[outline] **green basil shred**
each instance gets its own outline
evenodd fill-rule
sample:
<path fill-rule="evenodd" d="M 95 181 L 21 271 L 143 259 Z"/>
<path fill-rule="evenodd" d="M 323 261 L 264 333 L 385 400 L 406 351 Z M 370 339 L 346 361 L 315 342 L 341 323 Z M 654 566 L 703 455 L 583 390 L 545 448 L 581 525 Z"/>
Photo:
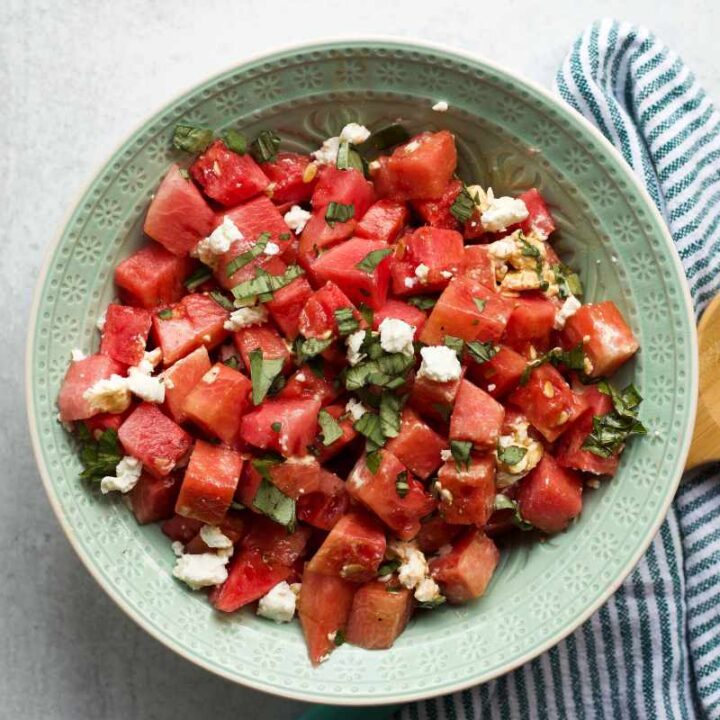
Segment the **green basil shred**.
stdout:
<path fill-rule="evenodd" d="M 458 471 L 469 469 L 471 457 L 472 443 L 471 441 L 450 440 L 450 448 L 452 456 L 455 461 Z"/>
<path fill-rule="evenodd" d="M 242 133 L 231 128 L 224 133 L 223 138 L 226 146 L 232 151 L 238 154 L 243 155 L 247 153 L 248 145 L 246 136 Z"/>
<path fill-rule="evenodd" d="M 333 201 L 328 204 L 325 215 L 325 219 L 328 225 L 332 226 L 337 222 L 346 222 L 352 219 L 355 213 L 355 209 L 353 204 L 346 204 L 338 203 Z"/>
<path fill-rule="evenodd" d="M 190 291 L 194 290 L 212 277 L 212 271 L 207 267 L 200 267 L 187 278 L 184 283 L 185 287 Z"/>
<path fill-rule="evenodd" d="M 275 161 L 281 141 L 281 138 L 272 130 L 265 130 L 260 132 L 250 146 L 250 153 L 257 162 L 261 163 Z"/>
<path fill-rule="evenodd" d="M 271 233 L 265 231 L 257 238 L 256 242 L 250 249 L 234 258 L 226 267 L 226 275 L 229 279 L 233 274 L 247 265 L 254 259 L 260 256 L 264 251 L 271 237 Z"/>
<path fill-rule="evenodd" d="M 275 378 L 281 373 L 284 362 L 284 358 L 265 359 L 261 349 L 257 348 L 249 353 L 250 374 L 252 383 L 252 401 L 255 406 L 260 405 L 265 398 Z"/>
<path fill-rule="evenodd" d="M 116 472 L 116 466 L 122 459 L 124 454 L 121 449 L 118 439 L 117 431 L 113 429 L 105 429 L 97 440 L 93 436 L 84 423 L 79 423 L 75 435 L 76 439 L 80 445 L 79 458 L 83 468 L 80 478 L 88 480 L 99 480 L 106 476 L 114 476 Z"/>
<path fill-rule="evenodd" d="M 172 144 L 174 148 L 188 153 L 197 154 L 202 152 L 212 143 L 214 136 L 213 131 L 208 128 L 202 128 L 190 125 L 181 124 L 176 126 L 173 135 Z"/>
<path fill-rule="evenodd" d="M 322 437 L 322 442 L 324 446 L 328 446 L 332 444 L 337 440 L 343 436 L 343 430 L 335 418 L 326 410 L 322 409 L 319 413 L 318 418 L 318 423 L 320 426 Z"/>

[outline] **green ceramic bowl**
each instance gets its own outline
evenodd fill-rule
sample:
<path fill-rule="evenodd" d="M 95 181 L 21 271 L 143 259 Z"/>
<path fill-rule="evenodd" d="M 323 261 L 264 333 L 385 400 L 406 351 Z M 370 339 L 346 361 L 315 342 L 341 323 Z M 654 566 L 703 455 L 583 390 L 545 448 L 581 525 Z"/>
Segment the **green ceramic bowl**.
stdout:
<path fill-rule="evenodd" d="M 697 376 L 694 322 L 683 272 L 661 218 L 619 155 L 592 127 L 545 92 L 482 60 L 429 46 L 372 40 L 348 41 L 290 49 L 252 61 L 208 81 L 164 108 L 131 136 L 96 175 L 50 253 L 38 285 L 28 342 L 27 404 L 36 456 L 53 508 L 76 551 L 104 589 L 142 627 L 173 650 L 219 675 L 270 693 L 323 703 L 368 704 L 398 702 L 445 693 L 485 681 L 527 662 L 571 632 L 610 596 L 640 557 L 663 520 L 683 469 L 694 415 Z M 461 175 L 509 194 L 537 185 L 551 204 L 559 230 L 555 243 L 565 260 L 580 270 L 589 300 L 612 298 L 621 308 L 642 343 L 642 351 L 623 371 L 621 381 L 633 378 L 645 397 L 641 416 L 651 430 L 648 438 L 630 443 L 616 478 L 589 492 L 582 518 L 568 531 L 542 544 L 520 545 L 504 555 L 486 597 L 461 608 L 448 607 L 416 617 L 391 650 L 375 653 L 344 645 L 320 669 L 310 668 L 298 623 L 280 627 L 244 611 L 229 617 L 214 613 L 203 594 L 192 592 L 172 578 L 173 553 L 158 527 L 138 527 L 122 501 L 93 494 L 78 478 L 79 466 L 68 436 L 56 420 L 55 398 L 73 346 L 90 352 L 97 344 L 96 317 L 113 296 L 113 266 L 143 243 L 141 228 L 146 207 L 168 165 L 177 158 L 169 143 L 176 122 L 193 122 L 217 128 L 240 125 L 251 133 L 270 125 L 280 132 L 286 148 L 312 150 L 350 120 L 376 127 L 399 118 L 412 130 L 447 127 L 457 135 Z M 447 100 L 451 109 L 443 114 L 430 110 L 436 100 Z"/>

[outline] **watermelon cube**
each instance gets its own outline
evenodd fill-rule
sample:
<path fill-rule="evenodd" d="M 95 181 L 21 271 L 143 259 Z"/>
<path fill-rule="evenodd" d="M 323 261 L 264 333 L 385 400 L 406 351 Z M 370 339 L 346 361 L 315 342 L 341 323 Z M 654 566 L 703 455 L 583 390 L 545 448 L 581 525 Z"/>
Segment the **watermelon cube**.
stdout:
<path fill-rule="evenodd" d="M 353 238 L 324 252 L 313 264 L 312 271 L 318 282 L 334 282 L 355 305 L 364 304 L 374 309 L 380 309 L 386 301 L 389 283 L 389 261 L 387 257 L 381 259 L 372 270 L 362 269 L 358 267 L 371 253 L 389 250 L 384 242 Z"/>
<path fill-rule="evenodd" d="M 468 365 L 468 377 L 494 398 L 501 398 L 517 387 L 526 366 L 526 361 L 524 357 L 510 348 L 501 345 L 495 355 L 489 360 L 483 363 L 478 363 L 471 359 Z"/>
<path fill-rule="evenodd" d="M 426 314 L 418 308 L 402 301 L 393 299 L 388 299 L 381 308 L 375 311 L 373 315 L 373 329 L 378 330 L 380 325 L 385 318 L 392 318 L 402 320 L 415 328 L 414 340 L 418 338 L 421 332 L 427 318 Z"/>
<path fill-rule="evenodd" d="M 492 455 L 472 455 L 468 467 L 458 467 L 454 460 L 447 461 L 439 470 L 437 483 L 440 501 L 440 514 L 447 523 L 463 525 L 473 524 L 482 527 L 487 523 L 493 511 L 496 492 L 495 485 L 495 461 Z"/>
<path fill-rule="evenodd" d="M 317 182 L 317 174 L 307 171 L 312 159 L 308 156 L 290 152 L 279 152 L 273 162 L 261 163 L 260 167 L 271 182 L 272 193 L 271 198 L 276 205 L 301 204 L 309 201 Z"/>
<path fill-rule="evenodd" d="M 427 555 L 436 553 L 445 546 L 450 545 L 462 530 L 462 526 L 448 523 L 439 515 L 433 515 L 422 523 L 421 529 L 415 540 L 419 549 Z"/>
<path fill-rule="evenodd" d="M 505 412 L 504 407 L 483 390 L 467 380 L 462 380 L 455 401 L 450 420 L 450 430 L 449 435 L 452 440 L 471 441 L 475 447 L 481 449 L 490 449 L 495 447 L 499 438 Z"/>
<path fill-rule="evenodd" d="M 494 542 L 479 530 L 468 530 L 454 545 L 451 552 L 429 562 L 432 577 L 440 584 L 442 591 L 449 603 L 460 604 L 479 597 L 483 595 L 491 579 L 499 560 L 499 552 Z"/>
<path fill-rule="evenodd" d="M 352 205 L 354 211 L 353 218 L 356 222 L 362 219 L 368 209 L 374 201 L 375 195 L 372 183 L 367 180 L 361 172 L 355 169 L 339 169 L 333 165 L 325 165 L 320 172 L 319 178 L 311 199 L 312 210 L 324 212 L 328 205 L 332 202 L 344 205 Z"/>
<path fill-rule="evenodd" d="M 164 371 L 165 399 L 165 407 L 171 417 L 178 423 L 183 423 L 187 418 L 184 408 L 185 399 L 211 368 L 211 364 L 207 350 L 204 346 L 200 346 L 188 355 L 176 362 Z"/>
<path fill-rule="evenodd" d="M 217 524 L 222 521 L 230 506 L 242 471 L 243 459 L 241 455 L 229 448 L 197 440 L 188 464 L 176 503 L 175 510 L 177 514 L 196 519 L 209 524 Z"/>
<path fill-rule="evenodd" d="M 260 350 L 264 359 L 283 359 L 285 369 L 289 368 L 292 363 L 290 351 L 286 343 L 270 324 L 245 327 L 233 334 L 234 343 L 246 368 L 250 369 L 250 353 L 256 350 Z"/>
<path fill-rule="evenodd" d="M 523 201 L 528 211 L 528 217 L 522 222 L 520 226 L 523 232 L 527 235 L 533 233 L 542 240 L 546 240 L 555 229 L 555 225 L 551 214 L 541 194 L 536 188 L 533 188 L 519 195 L 518 199 Z"/>
<path fill-rule="evenodd" d="M 170 518 L 174 515 L 174 508 L 180 485 L 176 475 L 169 475 L 159 478 L 144 472 L 129 495 L 132 510 L 138 523 L 143 524 L 153 523 Z"/>
<path fill-rule="evenodd" d="M 409 214 L 406 203 L 385 199 L 376 202 L 367 210 L 362 219 L 357 225 L 354 236 L 389 243 L 394 243 L 409 220 Z"/>
<path fill-rule="evenodd" d="M 320 462 L 324 463 L 337 455 L 358 437 L 358 433 L 354 428 L 354 419 L 346 413 L 344 405 L 329 405 L 323 409 L 333 417 L 338 424 L 343 434 L 335 440 L 330 445 L 326 445 L 319 439 L 320 430 L 318 427 L 318 437 L 315 446 Z"/>
<path fill-rule="evenodd" d="M 395 640 L 404 630 L 412 613 L 414 603 L 411 591 L 403 587 L 398 587 L 389 592 L 386 583 L 378 581 L 365 583 L 355 594 L 346 631 L 346 638 L 349 643 L 368 649 L 385 649 L 392 646 Z"/>
<path fill-rule="evenodd" d="M 315 371 L 307 365 L 303 365 L 289 378 L 277 397 L 285 399 L 318 399 L 323 407 L 333 401 L 339 396 L 339 389 L 334 381 L 332 368 L 324 368 L 322 376 L 318 376 Z"/>
<path fill-rule="evenodd" d="M 185 459 L 192 445 L 192 436 L 164 414 L 156 405 L 149 403 L 142 403 L 131 413 L 121 426 L 118 432 L 119 441 L 127 454 L 139 459 L 146 470 L 157 477 L 167 476 Z"/>
<path fill-rule="evenodd" d="M 459 226 L 459 222 L 451 212 L 451 208 L 463 186 L 462 181 L 452 178 L 439 198 L 413 201 L 412 206 L 415 212 L 424 223 L 433 227 L 456 230 Z"/>
<path fill-rule="evenodd" d="M 309 562 L 307 566 L 310 571 L 327 575 L 335 575 L 352 582 L 362 583 L 374 578 L 385 554 L 386 546 L 385 530 L 380 522 L 367 514 L 352 512 L 341 518 L 330 531 L 323 543 Z"/>
<path fill-rule="evenodd" d="M 181 298 L 185 291 L 183 283 L 191 271 L 192 263 L 188 257 L 175 255 L 156 243 L 150 243 L 118 264 L 114 271 L 115 282 L 119 289 L 121 299 L 130 305 L 148 308 L 175 302 Z"/>
<path fill-rule="evenodd" d="M 400 432 L 397 436 L 388 441 L 386 448 L 402 462 L 410 471 L 424 481 L 442 465 L 441 452 L 449 447 L 447 441 L 424 422 L 420 418 L 411 408 L 407 407 L 402 411 Z"/>
<path fill-rule="evenodd" d="M 583 485 L 579 476 L 572 470 L 561 467 L 551 455 L 546 452 L 537 466 L 520 483 L 517 494 L 518 505 L 522 518 L 544 532 L 551 534 L 564 530 L 572 519 L 580 514 L 582 507 L 582 493 Z"/>
<path fill-rule="evenodd" d="M 386 450 L 379 450 L 380 466 L 375 474 L 367 466 L 366 455 L 360 457 L 348 477 L 346 487 L 351 496 L 371 510 L 402 540 L 409 540 L 415 537 L 420 529 L 420 519 L 429 514 L 436 506 L 436 501 L 425 490 L 422 484 L 411 475 L 407 469 L 393 454 Z M 402 483 L 403 487 L 398 493 L 398 483 Z M 403 488 L 406 482 L 407 489 Z"/>
<path fill-rule="evenodd" d="M 486 245 L 469 245 L 464 248 L 464 268 L 462 274 L 483 285 L 492 290 L 496 290 L 496 284 L 495 269 L 493 261 L 488 249 Z"/>
<path fill-rule="evenodd" d="M 311 295 L 306 302 L 299 316 L 299 330 L 305 338 L 326 338 L 337 333 L 338 327 L 335 312 L 344 308 L 349 308 L 358 322 L 362 324 L 362 317 L 348 296 L 333 282 L 329 281 Z"/>
<path fill-rule="evenodd" d="M 100 353 L 111 357 L 121 363 L 128 365 L 137 365 L 143 358 L 152 321 L 151 313 L 146 309 L 114 304 L 110 304 L 107 309 L 100 347 Z"/>
<path fill-rule="evenodd" d="M 173 541 L 177 541 L 186 544 L 192 540 L 198 533 L 204 523 L 203 522 L 176 514 L 163 522 L 161 526 L 162 532 Z"/>
<path fill-rule="evenodd" d="M 328 223 L 325 217 L 325 207 L 314 212 L 300 235 L 298 254 L 299 263 L 312 275 L 312 267 L 314 262 L 322 252 L 350 238 L 354 233 L 357 223 L 354 219 L 343 222 Z"/>
<path fill-rule="evenodd" d="M 152 201 L 148 210 L 144 225 L 144 232 L 174 254 L 180 256 L 185 256 L 195 247 L 200 240 L 209 235 L 216 223 L 215 214 L 192 181 L 183 176 L 178 165 L 172 165 L 165 176 Z"/>
<path fill-rule="evenodd" d="M 60 420 L 64 422 L 86 419 L 98 414 L 100 411 L 95 408 L 84 397 L 85 392 L 100 380 L 109 378 L 112 374 L 125 375 L 125 370 L 124 366 L 106 355 L 94 354 L 80 360 L 72 361 L 66 372 L 57 401 Z"/>
<path fill-rule="evenodd" d="M 232 207 L 255 196 L 267 188 L 270 181 L 250 154 L 240 155 L 228 149 L 223 141 L 217 139 L 198 157 L 190 168 L 190 173 L 208 197 L 227 207 Z"/>
<path fill-rule="evenodd" d="M 284 462 L 269 466 L 267 471 L 270 481 L 284 494 L 297 500 L 305 495 L 319 490 L 321 474 L 324 472 L 316 459 L 309 455 L 301 458 L 289 458 Z M 256 474 L 261 475 L 251 462 L 247 472 L 251 475 Z M 250 486 L 259 487 L 260 483 L 253 478 L 248 479 Z"/>
<path fill-rule="evenodd" d="M 547 351 L 550 346 L 551 335 L 553 331 L 556 312 L 556 304 L 541 295 L 527 294 L 513 300 L 514 307 L 509 317 L 502 342 L 521 354 L 531 346 L 543 352 Z"/>
<path fill-rule="evenodd" d="M 288 340 L 294 340 L 299 333 L 299 320 L 300 312 L 314 291 L 305 277 L 298 277 L 286 286 L 274 292 L 272 299 L 265 304 L 273 320 Z"/>
<path fill-rule="evenodd" d="M 208 433 L 217 437 L 229 445 L 237 443 L 241 419 L 250 402 L 249 396 L 252 385 L 250 380 L 243 374 L 221 363 L 216 363 L 202 378 L 186 397 L 182 406 L 182 411 L 186 417 Z"/>
<path fill-rule="evenodd" d="M 255 516 L 251 520 L 248 531 L 242 541 L 242 549 L 247 550 L 259 550 L 266 561 L 287 567 L 291 567 L 304 553 L 312 532 L 310 528 L 300 527 L 291 532 L 285 527 L 263 516 Z"/>
<path fill-rule="evenodd" d="M 450 418 L 454 402 L 460 387 L 461 379 L 447 382 L 438 382 L 425 376 L 415 377 L 409 400 L 409 405 L 421 415 L 429 419 L 448 423 Z"/>
<path fill-rule="evenodd" d="M 333 473 L 323 469 L 321 471 L 318 489 L 299 498 L 296 505 L 296 512 L 298 520 L 325 531 L 331 530 L 334 526 L 347 512 L 349 504 L 349 497 L 343 480 Z"/>

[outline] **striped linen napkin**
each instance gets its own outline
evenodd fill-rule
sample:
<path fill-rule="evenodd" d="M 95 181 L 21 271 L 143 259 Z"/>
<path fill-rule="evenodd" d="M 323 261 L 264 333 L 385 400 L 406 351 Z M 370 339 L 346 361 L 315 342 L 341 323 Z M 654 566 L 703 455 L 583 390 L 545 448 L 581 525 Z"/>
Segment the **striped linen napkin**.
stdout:
<path fill-rule="evenodd" d="M 635 718 L 720 718 L 720 473 L 716 467 L 697 472 L 681 486 L 670 513 L 643 559 L 609 602 L 572 635 L 550 651 L 508 675 L 467 691 L 408 706 L 399 713 L 401 720 L 540 718 L 606 719 Z M 556 90 L 563 100 L 593 123 L 616 146 L 643 181 L 667 221 L 684 266 L 698 314 L 720 288 L 720 116 L 690 70 L 675 53 L 646 29 L 608 19 L 594 23 L 578 38 L 558 74 Z"/>

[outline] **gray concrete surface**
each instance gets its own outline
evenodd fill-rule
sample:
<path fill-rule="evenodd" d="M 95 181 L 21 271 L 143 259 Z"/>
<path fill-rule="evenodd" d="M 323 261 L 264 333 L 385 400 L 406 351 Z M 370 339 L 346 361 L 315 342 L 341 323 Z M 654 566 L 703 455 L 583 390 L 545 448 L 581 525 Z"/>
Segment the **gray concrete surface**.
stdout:
<path fill-rule="evenodd" d="M 42 257 L 75 197 L 102 161 L 141 120 L 183 90 L 254 53 L 286 43 L 351 34 L 381 33 L 430 39 L 481 53 L 548 86 L 572 38 L 593 18 L 604 14 L 650 25 L 687 59 L 715 98 L 720 95 L 720 46 L 717 42 L 720 8 L 716 1 L 610 0 L 600 3 L 565 0 L 430 3 L 426 0 L 363 0 L 357 3 L 284 0 L 173 0 L 115 0 L 1 0 L 0 7 L 0 301 L 4 355 L 0 364 L 0 718 L 32 720 L 101 719 L 270 718 L 277 720 L 295 717 L 304 706 L 234 686 L 182 660 L 148 637 L 107 598 L 82 567 L 61 532 L 45 498 L 30 449 L 22 393 L 24 344 L 31 294 Z"/>

